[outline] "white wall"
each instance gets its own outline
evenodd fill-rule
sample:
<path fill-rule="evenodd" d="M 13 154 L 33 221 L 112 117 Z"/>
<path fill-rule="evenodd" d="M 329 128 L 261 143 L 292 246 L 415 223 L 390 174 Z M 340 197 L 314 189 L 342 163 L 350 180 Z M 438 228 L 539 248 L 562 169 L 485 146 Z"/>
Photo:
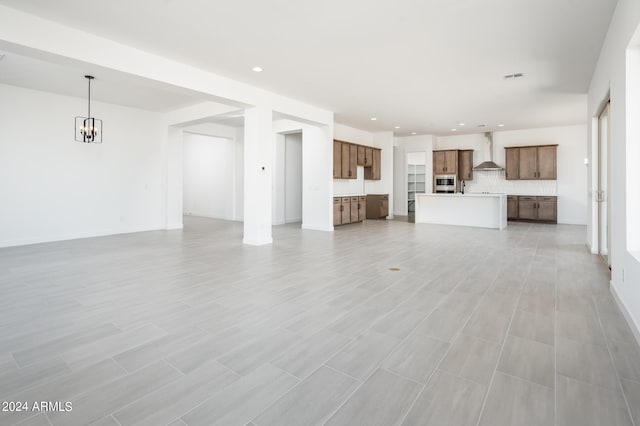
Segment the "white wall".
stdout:
<path fill-rule="evenodd" d="M 231 161 L 233 162 L 232 193 L 233 214 L 225 219 L 239 221 L 243 221 L 243 202 L 244 154 L 244 143 L 243 145 L 244 129 L 242 126 L 237 127 L 224 125 L 216 123 L 208 122 L 189 126 L 182 129 L 187 133 L 192 133 L 230 140 L 233 142 L 233 155 Z"/>
<path fill-rule="evenodd" d="M 69 97 L 5 85 L 0 85 L 0 246 L 7 246 L 164 228 L 164 199 L 163 176 L 165 164 L 162 143 L 166 138 L 167 129 L 164 125 L 160 114 L 92 101 L 92 112 L 103 121 L 103 145 L 74 142 L 73 118 L 86 110 L 86 99 Z"/>
<path fill-rule="evenodd" d="M 494 132 L 494 160 L 500 167 L 505 165 L 505 147 L 515 146 L 557 144 L 557 181 L 507 181 L 504 177 L 504 172 L 474 172 L 474 180 L 467 182 L 467 191 L 472 192 L 504 192 L 515 195 L 558 195 L 558 222 L 566 224 L 587 224 L 587 177 L 588 171 L 584 164 L 584 160 L 587 156 L 587 125 L 573 125 L 556 127 Z M 482 134 L 471 134 L 440 137 L 437 138 L 434 149 L 474 149 L 474 166 L 489 159 L 488 144 Z"/>
<path fill-rule="evenodd" d="M 382 149 L 381 150 L 381 179 L 376 181 L 370 180 L 364 180 L 364 167 L 358 165 L 356 179 L 333 179 L 333 195 L 384 194 L 389 194 L 389 205 L 393 207 L 394 191 L 394 152 L 393 145 L 394 141 L 392 132 L 380 132 L 372 133 L 340 124 L 336 123 L 334 126 L 334 139 Z M 388 218 L 393 218 L 394 212 L 391 207 Z"/>
<path fill-rule="evenodd" d="M 627 207 L 627 199 L 629 192 L 638 192 L 638 181 L 629 179 L 635 175 L 631 167 L 637 168 L 639 162 L 637 133 L 628 133 L 629 126 L 633 130 L 633 123 L 639 119 L 631 114 L 634 110 L 633 106 L 638 100 L 627 97 L 626 55 L 628 46 L 634 48 L 640 44 L 640 40 L 633 40 L 633 36 L 640 25 L 640 3 L 636 0 L 619 0 L 592 79 L 588 96 L 588 117 L 592 119 L 597 116 L 602 104 L 610 95 L 611 105 L 611 134 L 610 167 L 611 189 L 609 200 L 611 212 L 611 242 L 612 292 L 617 298 L 640 342 L 640 254 L 630 251 L 627 244 L 632 229 L 627 224 L 631 221 L 638 221 L 640 212 L 628 212 Z M 588 240 L 591 245 L 596 244 L 594 236 L 597 232 L 597 205 L 593 199 L 592 194 L 597 184 L 595 171 L 594 148 L 597 144 L 597 136 L 593 127 L 589 126 L 589 142 L 588 146 L 590 162 L 589 198 L 589 225 Z M 635 153 L 636 158 L 627 158 Z M 632 108 L 628 110 L 628 104 L 632 104 Z"/>
<path fill-rule="evenodd" d="M 230 220 L 234 220 L 234 177 L 235 149 L 233 140 L 229 139 L 184 132 L 183 144 L 184 177 L 183 181 L 184 189 L 183 207 L 185 214 Z"/>
<path fill-rule="evenodd" d="M 400 215 L 408 215 L 407 176 L 407 154 L 413 152 L 425 152 L 425 171 L 426 169 L 425 184 L 426 192 L 431 192 L 432 186 L 432 154 L 435 137 L 431 135 L 414 135 L 416 136 L 399 137 L 395 138 L 394 143 L 394 203 L 393 205 L 395 214 Z"/>

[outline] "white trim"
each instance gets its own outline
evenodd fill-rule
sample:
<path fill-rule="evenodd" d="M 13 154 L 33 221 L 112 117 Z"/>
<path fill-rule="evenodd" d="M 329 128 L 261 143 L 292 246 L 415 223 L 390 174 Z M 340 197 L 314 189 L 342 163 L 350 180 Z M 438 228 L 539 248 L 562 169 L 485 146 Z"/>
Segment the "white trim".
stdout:
<path fill-rule="evenodd" d="M 255 239 L 257 240 L 251 239 L 243 238 L 243 244 L 249 245 L 256 246 L 268 245 L 273 243 L 273 239 L 272 238 L 264 239 Z"/>
<path fill-rule="evenodd" d="M 612 279 L 610 282 L 610 291 L 619 308 L 621 311 L 635 338 L 637 343 L 640 345 L 640 326 L 634 319 L 630 311 L 625 303 L 618 293 L 615 282 Z"/>
<path fill-rule="evenodd" d="M 183 223 L 175 223 L 171 224 L 167 224 L 165 228 L 163 229 L 170 230 L 174 230 L 183 229 Z"/>
<path fill-rule="evenodd" d="M 331 232 L 335 231 L 333 226 L 327 226 L 329 227 L 323 226 L 319 226 L 307 225 L 303 223 L 301 226 L 301 229 L 319 231 L 327 232 Z"/>

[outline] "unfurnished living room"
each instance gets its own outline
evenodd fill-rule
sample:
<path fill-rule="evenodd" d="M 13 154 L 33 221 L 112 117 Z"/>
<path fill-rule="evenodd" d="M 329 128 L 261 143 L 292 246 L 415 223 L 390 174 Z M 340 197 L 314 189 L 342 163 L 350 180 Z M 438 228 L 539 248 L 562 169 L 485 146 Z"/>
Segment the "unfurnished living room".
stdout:
<path fill-rule="evenodd" d="M 160 0 L 154 1 L 0 0 L 0 425 L 160 425 L 537 426 L 640 425 L 640 188 L 640 43 L 640 2 L 636 0 L 433 0 L 411 1 Z"/>

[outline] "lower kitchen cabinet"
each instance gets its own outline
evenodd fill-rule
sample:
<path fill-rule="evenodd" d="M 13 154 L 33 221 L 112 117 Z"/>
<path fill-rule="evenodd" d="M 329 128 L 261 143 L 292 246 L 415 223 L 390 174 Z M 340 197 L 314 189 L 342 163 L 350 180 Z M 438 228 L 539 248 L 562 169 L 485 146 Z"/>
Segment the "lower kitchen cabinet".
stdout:
<path fill-rule="evenodd" d="M 509 195 L 507 198 L 507 216 L 508 220 L 517 220 L 518 218 L 518 196 L 513 196 Z"/>
<path fill-rule="evenodd" d="M 509 220 L 538 221 L 548 223 L 557 223 L 557 197 L 553 196 L 508 196 L 507 216 Z"/>
<path fill-rule="evenodd" d="M 341 201 L 342 201 L 341 223 L 344 224 L 351 223 L 351 198 L 349 197 L 342 197 Z"/>
<path fill-rule="evenodd" d="M 358 221 L 362 221 L 367 218 L 366 217 L 366 213 L 367 197 L 365 196 L 359 196 L 358 199 Z"/>
<path fill-rule="evenodd" d="M 538 214 L 538 220 L 552 222 L 557 223 L 557 197 L 538 197 L 538 204 L 537 208 Z"/>
<path fill-rule="evenodd" d="M 335 226 L 358 222 L 364 220 L 366 217 L 366 196 L 350 196 L 346 197 L 333 197 L 333 225 Z"/>
<path fill-rule="evenodd" d="M 333 225 L 336 226 L 341 224 L 341 223 L 342 202 L 340 197 L 334 197 L 333 200 Z"/>
<path fill-rule="evenodd" d="M 369 219 L 384 219 L 388 216 L 389 200 L 388 202 L 389 197 L 388 194 L 376 194 L 372 195 L 367 195 L 366 218 Z"/>

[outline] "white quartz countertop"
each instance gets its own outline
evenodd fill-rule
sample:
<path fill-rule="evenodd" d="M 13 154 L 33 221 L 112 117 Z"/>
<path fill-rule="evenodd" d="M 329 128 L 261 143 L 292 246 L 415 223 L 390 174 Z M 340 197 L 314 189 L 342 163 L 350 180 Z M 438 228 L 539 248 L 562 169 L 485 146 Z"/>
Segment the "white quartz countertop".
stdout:
<path fill-rule="evenodd" d="M 507 194 L 484 194 L 480 193 L 470 194 L 451 194 L 441 193 L 416 194 L 415 209 L 415 224 L 424 223 L 435 224 L 469 226 L 486 228 L 503 229 L 507 228 Z"/>
<path fill-rule="evenodd" d="M 496 193 L 492 194 L 472 193 L 467 193 L 463 194 L 459 193 L 427 193 L 423 194 L 416 194 L 416 197 L 463 197 L 467 198 L 472 197 L 481 197 L 485 198 L 490 197 L 500 197 L 507 196 L 507 194 L 501 193 L 500 194 Z"/>

